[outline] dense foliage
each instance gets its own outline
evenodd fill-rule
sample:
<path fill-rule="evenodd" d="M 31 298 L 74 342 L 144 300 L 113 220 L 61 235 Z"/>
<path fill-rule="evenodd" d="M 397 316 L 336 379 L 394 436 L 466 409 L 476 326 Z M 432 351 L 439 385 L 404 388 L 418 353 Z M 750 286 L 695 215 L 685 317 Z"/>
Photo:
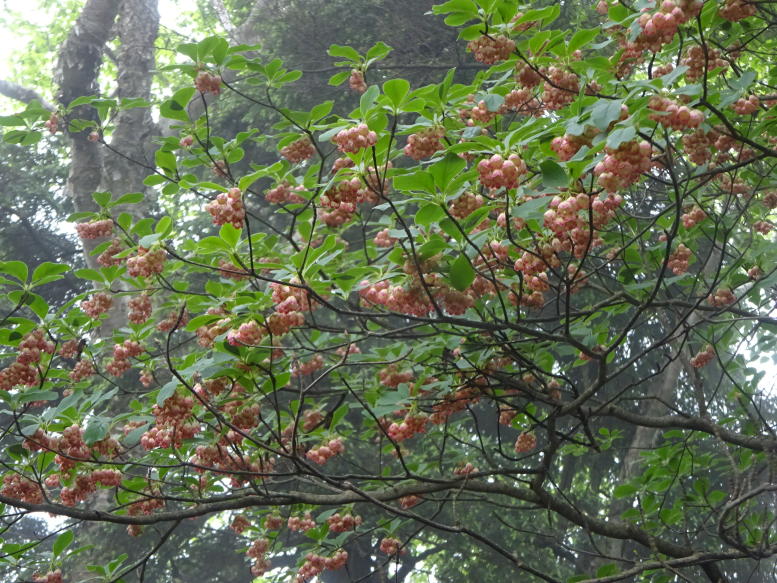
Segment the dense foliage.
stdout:
<path fill-rule="evenodd" d="M 381 42 L 362 52 L 343 44 L 328 48 L 338 69 L 329 83 L 360 95 L 357 108 L 336 114 L 331 100 L 302 111 L 285 107 L 301 74 L 251 47 L 215 36 L 178 46 L 178 60 L 165 70 L 191 81 L 162 102 L 83 95 L 52 113 L 35 101 L 19 114 L 3 117 L 4 140 L 44 151 L 50 134 L 63 133 L 99 146 L 145 170 L 145 192 L 94 192 L 95 211 L 79 209 L 70 218 L 89 252 L 87 269 L 69 262 L 1 262 L 2 322 L 3 479 L 0 490 L 7 530 L 26 513 L 46 511 L 71 521 L 113 523 L 149 543 L 141 558 L 120 557 L 90 567 L 95 581 L 135 580 L 190 519 L 207 517 L 207 527 L 235 537 L 256 580 L 462 580 L 475 576 L 491 581 L 516 573 L 530 581 L 769 581 L 774 577 L 776 420 L 772 387 L 755 361 L 774 356 L 776 252 L 772 233 L 777 205 L 777 69 L 777 15 L 769 2 L 665 0 L 661 3 L 599 3 L 577 19 L 593 28 L 559 25 L 560 6 L 519 6 L 512 0 L 451 0 L 432 9 L 457 31 L 475 78 L 466 85 L 453 69 L 423 87 L 373 72 L 392 50 Z M 68 580 L 68 564 L 78 560 L 78 536 L 66 529 L 52 545 L 5 543 L 0 560 L 45 583 Z M 154 141 L 153 161 L 116 149 L 113 124 L 123 115 L 148 108 L 170 123 L 171 131 Z M 225 99 L 261 113 L 262 126 L 219 132 L 217 108 Z M 54 296 L 47 291 L 67 276 L 89 282 L 93 289 Z M 266 165 L 245 156 L 270 144 L 277 157 Z"/>

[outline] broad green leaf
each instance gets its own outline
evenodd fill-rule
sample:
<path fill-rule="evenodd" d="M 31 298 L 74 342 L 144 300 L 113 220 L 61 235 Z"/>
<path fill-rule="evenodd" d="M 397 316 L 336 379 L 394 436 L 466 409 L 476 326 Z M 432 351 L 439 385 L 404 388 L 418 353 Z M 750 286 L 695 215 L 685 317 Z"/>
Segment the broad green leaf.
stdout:
<path fill-rule="evenodd" d="M 452 286 L 459 291 L 464 291 L 471 285 L 475 278 L 476 274 L 465 254 L 461 253 L 451 265 L 450 272 L 450 281 Z"/>
<path fill-rule="evenodd" d="M 53 556 L 57 557 L 71 544 L 74 538 L 74 535 L 72 531 L 65 531 L 57 537 L 52 547 Z"/>

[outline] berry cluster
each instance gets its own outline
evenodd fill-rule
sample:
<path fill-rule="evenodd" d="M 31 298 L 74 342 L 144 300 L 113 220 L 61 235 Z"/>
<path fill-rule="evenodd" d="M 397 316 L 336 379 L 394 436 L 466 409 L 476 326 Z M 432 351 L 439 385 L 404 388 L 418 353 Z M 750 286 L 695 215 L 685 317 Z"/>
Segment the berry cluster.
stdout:
<path fill-rule="evenodd" d="M 675 275 L 680 275 L 687 272 L 690 258 L 692 254 L 689 248 L 681 243 L 675 251 L 671 254 L 667 265 Z"/>
<path fill-rule="evenodd" d="M 121 344 L 115 344 L 113 351 L 113 359 L 106 366 L 106 370 L 113 375 L 118 377 L 122 376 L 125 372 L 131 368 L 131 364 L 129 358 L 140 356 L 144 351 L 141 345 L 136 341 L 127 339 Z"/>
<path fill-rule="evenodd" d="M 473 53 L 473 57 L 479 62 L 489 65 L 508 59 L 515 49 L 515 42 L 504 35 L 490 36 L 483 35 L 477 39 L 470 41 L 467 46 L 467 50 Z"/>
<path fill-rule="evenodd" d="M 642 30 L 637 42 L 646 49 L 656 52 L 660 49 L 662 45 L 670 43 L 677 32 L 679 26 L 698 14 L 703 2 L 699 0 L 679 0 L 675 2 L 671 0 L 663 0 L 658 11 L 652 13 L 645 11 L 637 21 Z"/>
<path fill-rule="evenodd" d="M 402 548 L 403 544 L 399 539 L 388 537 L 381 539 L 379 545 L 379 549 L 381 552 L 390 556 L 398 556 L 399 554 L 403 554 L 407 551 Z"/>
<path fill-rule="evenodd" d="M 413 374 L 411 371 L 402 372 L 398 372 L 396 365 L 390 365 L 379 371 L 379 380 L 382 385 L 391 388 L 396 388 L 399 384 L 412 382 Z"/>
<path fill-rule="evenodd" d="M 292 163 L 298 163 L 308 159 L 314 156 L 316 152 L 315 148 L 308 136 L 303 136 L 286 146 L 282 148 L 280 152 L 282 156 Z"/>
<path fill-rule="evenodd" d="M 373 240 L 374 244 L 379 247 L 386 248 L 393 247 L 397 240 L 389 235 L 389 229 L 387 228 L 378 232 Z"/>
<path fill-rule="evenodd" d="M 27 503 L 34 504 L 41 504 L 44 500 L 43 492 L 40 485 L 18 474 L 7 473 L 3 479 L 3 485 L 0 491 L 1 495 Z"/>
<path fill-rule="evenodd" d="M 352 69 L 349 78 L 349 87 L 354 91 L 358 93 L 365 93 L 368 87 L 365 80 L 364 73 L 357 69 Z"/>
<path fill-rule="evenodd" d="M 682 224 L 685 228 L 689 229 L 700 223 L 702 221 L 707 218 L 706 212 L 697 205 L 695 205 L 684 212 L 681 217 Z"/>
<path fill-rule="evenodd" d="M 755 231 L 765 235 L 769 234 L 773 229 L 773 225 L 766 221 L 760 220 L 753 223 L 753 228 Z"/>
<path fill-rule="evenodd" d="M 110 236 L 113 232 L 114 225 L 112 219 L 105 219 L 76 224 L 76 230 L 79 237 L 84 240 L 96 239 Z"/>
<path fill-rule="evenodd" d="M 316 523 L 310 512 L 306 512 L 303 517 L 295 516 L 290 516 L 287 522 L 287 525 L 290 530 L 294 532 L 304 532 L 312 529 L 316 527 Z"/>
<path fill-rule="evenodd" d="M 245 217 L 245 208 L 242 198 L 242 192 L 237 188 L 231 188 L 225 193 L 221 193 L 212 201 L 207 204 L 205 208 L 212 216 L 214 225 L 223 225 L 229 223 L 238 229 L 242 228 Z"/>
<path fill-rule="evenodd" d="M 562 250 L 572 252 L 577 258 L 581 258 L 589 249 L 601 245 L 602 241 L 596 231 L 591 232 L 590 225 L 591 221 L 596 229 L 602 229 L 615 215 L 615 211 L 622 203 L 622 196 L 615 194 L 610 194 L 605 198 L 591 197 L 585 193 L 579 193 L 569 197 L 556 196 L 550 201 L 549 208 L 544 214 L 544 225 L 554 233 L 555 237 L 551 243 L 552 250 L 557 252 Z M 537 288 L 529 286 L 532 290 L 541 291 L 547 289 L 545 285 L 535 282 L 542 286 Z"/>
<path fill-rule="evenodd" d="M 700 368 L 706 365 L 712 361 L 715 357 L 715 352 L 712 346 L 708 344 L 705 348 L 690 359 L 690 364 L 695 368 Z"/>
<path fill-rule="evenodd" d="M 526 453 L 532 451 L 536 447 L 537 441 L 535 436 L 531 433 L 523 432 L 518 437 L 515 442 L 514 449 L 516 453 Z"/>
<path fill-rule="evenodd" d="M 304 432 L 309 432 L 313 430 L 321 424 L 325 417 L 323 413 L 319 410 L 313 409 L 305 412 L 303 416 L 303 423 L 302 427 Z"/>
<path fill-rule="evenodd" d="M 520 86 L 526 89 L 530 89 L 539 85 L 542 80 L 542 76 L 526 62 L 520 61 L 516 63 L 515 74 L 515 80 Z"/>
<path fill-rule="evenodd" d="M 377 134 L 369 129 L 366 124 L 362 123 L 354 127 L 342 130 L 334 136 L 333 141 L 337 146 L 339 151 L 349 153 L 355 153 L 362 149 L 374 146 L 377 142 Z"/>
<path fill-rule="evenodd" d="M 477 472 L 479 470 L 472 464 L 468 462 L 461 466 L 457 467 L 453 470 L 453 474 L 459 476 L 469 476 L 469 475 Z"/>
<path fill-rule="evenodd" d="M 292 187 L 290 183 L 286 181 L 283 181 L 274 188 L 270 189 L 265 192 L 265 198 L 268 202 L 276 204 L 288 204 L 303 203 L 307 200 L 297 193 L 305 191 L 304 186 L 300 185 Z"/>
<path fill-rule="evenodd" d="M 255 320 L 242 323 L 237 329 L 230 330 L 227 335 L 227 339 L 228 343 L 234 346 L 242 345 L 253 346 L 259 345 L 265 334 L 265 331 Z"/>
<path fill-rule="evenodd" d="M 482 207 L 485 202 L 483 196 L 470 192 L 465 192 L 450 203 L 448 208 L 451 215 L 456 218 L 463 219 L 479 208 Z"/>
<path fill-rule="evenodd" d="M 469 95 L 465 105 L 459 112 L 460 117 L 469 127 L 473 127 L 477 121 L 482 124 L 489 124 L 496 116 L 498 112 L 489 110 L 487 103 L 483 99 L 475 104 L 474 95 Z M 483 132 L 487 133 L 484 127 Z"/>
<path fill-rule="evenodd" d="M 175 393 L 163 402 L 161 406 L 155 404 L 151 411 L 155 418 L 155 427 L 151 428 L 142 435 L 140 441 L 141 446 L 147 450 L 158 448 L 180 447 L 184 439 L 191 439 L 201 430 L 197 422 L 189 422 L 195 402 L 192 397 Z"/>
<path fill-rule="evenodd" d="M 44 126 L 51 134 L 55 134 L 58 131 L 59 119 L 58 115 L 56 113 L 52 113 L 49 118 L 44 124 Z"/>
<path fill-rule="evenodd" d="M 653 165 L 651 158 L 652 152 L 652 146 L 646 141 L 633 141 L 620 144 L 617 149 L 609 148 L 605 149 L 606 154 L 604 159 L 595 166 L 594 173 L 598 178 L 598 183 L 609 192 L 614 192 L 637 182 L 641 174 L 651 169 Z"/>
<path fill-rule="evenodd" d="M 510 154 L 506 161 L 500 154 L 494 154 L 488 159 L 481 160 L 477 166 L 480 182 L 485 186 L 489 188 L 496 189 L 501 188 L 510 189 L 518 187 L 518 178 L 527 172 L 526 166 L 522 159 L 516 154 Z"/>
<path fill-rule="evenodd" d="M 447 287 L 441 287 L 435 292 L 435 297 L 443 302 L 446 311 L 451 315 L 463 315 L 470 308 L 474 306 L 474 300 L 470 293 L 460 291 Z"/>
<path fill-rule="evenodd" d="M 115 257 L 125 249 L 125 248 L 120 239 L 114 238 L 106 249 L 98 256 L 97 260 L 98 264 L 106 267 L 114 265 L 119 265 L 124 262 L 124 258 Z"/>
<path fill-rule="evenodd" d="M 309 375 L 324 367 L 324 359 L 320 354 L 316 354 L 314 357 L 304 363 L 294 362 L 291 368 L 291 374 L 293 378 Z"/>
<path fill-rule="evenodd" d="M 736 302 L 737 298 L 730 289 L 724 288 L 720 288 L 708 297 L 708 303 L 715 307 L 726 307 Z"/>
<path fill-rule="evenodd" d="M 550 147 L 558 156 L 560 160 L 565 161 L 569 160 L 578 152 L 585 142 L 580 136 L 573 136 L 569 134 L 566 134 L 562 137 L 557 137 L 552 140 Z"/>
<path fill-rule="evenodd" d="M 320 201 L 322 207 L 337 210 L 348 213 L 354 213 L 358 204 L 367 202 L 370 193 L 365 189 L 361 180 L 357 176 L 347 180 L 343 180 L 336 183 L 322 195 Z"/>
<path fill-rule="evenodd" d="M 129 322 L 136 324 L 141 324 L 147 321 L 151 315 L 152 309 L 152 305 L 150 297 L 145 293 L 141 293 L 140 295 L 132 298 L 128 301 L 128 306 L 129 310 L 128 317 Z"/>
<path fill-rule="evenodd" d="M 286 334 L 292 329 L 303 325 L 305 321 L 303 314 L 297 311 L 290 311 L 292 312 L 283 313 L 277 312 L 269 316 L 266 323 L 268 329 L 271 334 L 275 336 L 282 336 Z"/>
<path fill-rule="evenodd" d="M 38 329 L 28 333 L 19 345 L 16 360 L 7 367 L 0 371 L 0 390 L 9 391 L 17 385 L 32 386 L 38 385 L 39 375 L 36 365 L 41 360 L 43 353 L 53 354 L 55 350 L 55 343 L 46 340 L 43 330 Z"/>
<path fill-rule="evenodd" d="M 260 577 L 272 567 L 270 561 L 265 557 L 270 545 L 270 541 L 266 538 L 260 538 L 253 541 L 246 553 L 246 555 L 254 560 L 251 567 L 251 574 L 255 577 Z M 237 517 L 235 521 L 242 517 Z M 241 531 L 235 531 L 240 533 Z"/>
<path fill-rule="evenodd" d="M 747 99 L 741 98 L 736 101 L 732 106 L 732 107 L 737 114 L 744 115 L 749 115 L 757 112 L 760 106 L 760 99 L 755 95 L 750 95 Z"/>
<path fill-rule="evenodd" d="M 161 273 L 164 268 L 164 264 L 166 260 L 166 251 L 160 247 L 148 249 L 142 247 L 138 247 L 138 254 L 127 259 L 127 266 L 128 274 L 132 277 L 147 277 L 152 275 Z"/>
<path fill-rule="evenodd" d="M 386 430 L 389 438 L 398 443 L 410 438 L 417 434 L 425 433 L 427 424 L 430 418 L 425 415 L 413 415 L 408 413 L 403 420 L 399 424 L 395 422 L 391 423 Z"/>
<path fill-rule="evenodd" d="M 122 476 L 120 471 L 108 469 L 98 469 L 88 474 L 76 476 L 72 486 L 63 487 L 60 492 L 60 499 L 61 503 L 67 506 L 73 506 L 86 499 L 97 490 L 98 485 L 105 487 L 116 487 L 121 484 Z"/>
<path fill-rule="evenodd" d="M 69 378 L 74 382 L 78 382 L 95 374 L 95 370 L 91 361 L 87 359 L 80 359 L 75 365 L 73 369 L 69 374 Z"/>
<path fill-rule="evenodd" d="M 357 515 L 356 516 L 349 514 L 341 515 L 337 513 L 328 518 L 327 522 L 329 525 L 329 531 L 335 533 L 340 533 L 354 530 L 364 522 L 361 517 Z"/>
<path fill-rule="evenodd" d="M 736 22 L 755 15 L 757 12 L 757 8 L 755 4 L 745 0 L 726 0 L 723 6 L 718 10 L 721 17 L 732 22 Z"/>
<path fill-rule="evenodd" d="M 108 294 L 104 292 L 98 292 L 92 295 L 92 299 L 82 301 L 80 305 L 83 312 L 91 318 L 96 318 L 110 309 L 112 305 L 112 297 Z"/>
<path fill-rule="evenodd" d="M 221 91 L 222 78 L 218 75 L 214 75 L 205 71 L 200 71 L 197 75 L 194 83 L 197 90 L 201 93 L 211 93 L 215 95 L 219 95 Z"/>
<path fill-rule="evenodd" d="M 226 259 L 219 259 L 219 276 L 225 278 L 240 281 L 247 279 L 249 274 L 245 269 L 237 265 Z"/>
<path fill-rule="evenodd" d="M 342 549 L 337 551 L 330 557 L 325 557 L 313 553 L 309 553 L 305 556 L 305 560 L 294 579 L 294 583 L 302 583 L 318 575 L 325 570 L 334 570 L 344 567 L 348 559 L 348 552 Z"/>
<path fill-rule="evenodd" d="M 697 128 L 701 124 L 704 119 L 702 112 L 698 110 L 689 108 L 665 97 L 654 96 L 649 99 L 648 105 L 649 109 L 660 113 L 649 114 L 650 119 L 657 122 L 666 127 L 678 130 Z"/>
<path fill-rule="evenodd" d="M 154 381 L 153 373 L 149 369 L 144 369 L 139 376 L 139 381 L 145 388 L 149 388 L 153 385 Z"/>
<path fill-rule="evenodd" d="M 338 454 L 344 452 L 344 446 L 341 438 L 336 438 L 331 440 L 330 440 L 325 444 L 309 450 L 306 454 L 306 458 L 320 465 L 324 464 L 331 458 Z"/>
<path fill-rule="evenodd" d="M 684 135 L 682 141 L 685 152 L 693 163 L 700 165 L 707 164 L 710 160 L 712 156 L 711 148 L 715 141 L 711 133 L 704 132 L 702 129 L 696 129 L 693 133 Z"/>
<path fill-rule="evenodd" d="M 409 136 L 404 151 L 405 155 L 415 160 L 419 160 L 433 156 L 436 152 L 445 148 L 440 140 L 445 134 L 445 130 L 440 127 L 431 127 Z"/>
<path fill-rule="evenodd" d="M 517 89 L 509 92 L 505 97 L 503 107 L 508 110 L 524 115 L 533 115 L 537 116 L 541 114 L 541 106 L 540 102 L 537 98 L 532 96 L 531 92 L 527 89 Z"/>
<path fill-rule="evenodd" d="M 543 88 L 542 100 L 545 106 L 549 110 L 558 110 L 573 102 L 579 93 L 579 78 L 575 73 L 552 66 L 543 71 L 546 78 Z"/>
<path fill-rule="evenodd" d="M 367 302 L 377 305 L 381 305 L 395 312 L 423 317 L 429 314 L 433 309 L 423 289 L 418 286 L 414 286 L 409 289 L 399 286 L 391 286 L 386 279 L 375 284 L 371 284 L 366 281 L 361 282 L 363 286 L 359 292 L 360 296 Z"/>
<path fill-rule="evenodd" d="M 690 47 L 682 59 L 680 64 L 690 67 L 685 73 L 685 76 L 688 81 L 696 81 L 702 79 L 706 71 L 710 71 L 717 68 L 726 68 L 729 64 L 726 60 L 722 59 L 720 51 L 708 46 L 706 57 L 702 46 L 696 45 Z"/>
<path fill-rule="evenodd" d="M 179 310 L 174 310 L 168 313 L 168 315 L 157 324 L 156 329 L 162 332 L 170 332 L 171 330 L 180 329 L 188 323 L 189 319 L 189 315 L 188 311 L 184 309 L 183 311 Z"/>
<path fill-rule="evenodd" d="M 78 353 L 79 347 L 79 341 L 72 339 L 63 343 L 60 347 L 57 353 L 60 357 L 72 359 L 76 357 Z"/>
<path fill-rule="evenodd" d="M 32 579 L 34 583 L 63 583 L 63 577 L 62 573 L 60 569 L 55 569 L 57 570 L 50 571 L 42 575 L 38 574 L 33 575 L 33 579 Z"/>

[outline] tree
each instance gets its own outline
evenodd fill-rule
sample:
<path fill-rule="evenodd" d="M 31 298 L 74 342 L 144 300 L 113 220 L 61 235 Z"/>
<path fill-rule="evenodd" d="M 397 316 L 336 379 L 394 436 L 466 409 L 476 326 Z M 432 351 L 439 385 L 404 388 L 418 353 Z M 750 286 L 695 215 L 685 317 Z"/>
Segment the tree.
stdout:
<path fill-rule="evenodd" d="M 777 206 L 773 14 L 768 3 L 680 1 L 636 7 L 598 2 L 601 28 L 558 26 L 561 6 L 520 7 L 508 0 L 451 0 L 432 9 L 454 27 L 476 63 L 471 84 L 451 70 L 437 82 L 413 88 L 407 80 L 373 76 L 391 48 L 381 43 L 360 51 L 340 43 L 328 49 L 342 73 L 331 79 L 360 93 L 358 108 L 336 116 L 332 100 L 297 110 L 287 104 L 300 73 L 248 46 L 214 36 L 178 46 L 179 60 L 169 68 L 192 80 L 157 106 L 171 130 L 153 142 L 147 76 L 110 99 L 94 93 L 101 52 L 117 14 L 132 22 L 141 2 L 88 2 L 62 52 L 62 106 L 54 116 L 38 102 L 3 120 L 6 141 L 35 144 L 45 127 L 71 135 L 77 230 L 100 259 L 72 274 L 97 286 L 68 301 L 45 300 L 43 292 L 71 271 L 67 263 L 28 267 L 14 260 L 0 265 L 8 310 L 0 340 L 13 351 L 0 377 L 5 413 L 2 501 L 9 521 L 40 510 L 80 522 L 117 524 L 133 535 L 153 531 L 143 556 L 103 561 L 91 567 L 99 581 L 142 579 L 151 568 L 171 581 L 187 576 L 164 547 L 183 529 L 183 540 L 204 540 L 187 519 L 239 537 L 256 578 L 339 581 L 423 580 L 426 571 L 450 580 L 520 573 L 534 581 L 769 581 L 775 568 L 774 402 L 756 358 L 773 354 L 775 251 L 771 231 Z M 73 534 L 67 530 L 51 545 L 6 545 L 4 558 L 38 581 L 54 582 L 67 571 Z M 264 111 L 261 129 L 212 123 L 226 97 Z M 261 165 L 245 152 L 273 145 L 280 158 Z M 147 49 L 154 35 L 151 21 L 124 29 L 125 40 L 146 31 Z M 144 200 L 154 195 L 170 212 L 151 217 Z M 79 169 L 77 160 L 100 160 L 98 176 Z M 215 227 L 190 229 L 193 212 Z M 104 186 L 121 160 L 122 179 Z"/>

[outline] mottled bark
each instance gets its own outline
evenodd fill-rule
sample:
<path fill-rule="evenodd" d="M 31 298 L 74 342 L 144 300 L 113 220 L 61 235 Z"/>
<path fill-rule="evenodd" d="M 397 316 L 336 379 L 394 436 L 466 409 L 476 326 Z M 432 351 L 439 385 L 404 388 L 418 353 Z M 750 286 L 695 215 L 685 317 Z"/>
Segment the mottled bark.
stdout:
<path fill-rule="evenodd" d="M 64 106 L 84 95 L 98 95 L 98 76 L 107 42 L 116 34 L 121 44 L 117 57 L 117 95 L 119 99 L 132 98 L 150 99 L 151 86 L 159 19 L 156 0 L 88 0 L 60 52 L 55 78 L 59 87 L 58 101 Z M 155 127 L 148 108 L 135 108 L 118 112 L 115 120 L 109 148 L 88 138 L 89 131 L 68 134 L 71 140 L 71 164 L 67 187 L 77 212 L 97 210 L 92 196 L 95 191 L 109 191 L 115 195 L 146 190 L 142 181 L 148 173 L 148 166 L 153 164 L 152 138 L 155 133 Z M 87 564 L 104 562 L 118 555 L 113 544 L 107 544 L 115 533 L 108 533 L 103 525 L 89 524 L 81 528 L 82 540 L 93 540 L 94 550 L 80 555 L 79 561 L 71 566 L 71 581 L 85 580 L 93 576 L 86 569 Z M 113 308 L 100 328 L 100 335 L 107 337 L 127 320 L 125 306 L 115 296 Z M 89 106 L 81 106 L 72 111 L 71 118 L 97 120 L 95 110 Z M 83 241 L 86 262 L 92 268 L 100 267 L 91 253 L 101 241 Z M 106 508 L 110 506 L 109 493 L 105 491 L 93 501 L 93 508 Z M 138 214 L 148 215 L 150 208 L 149 203 L 123 209 Z M 122 407 L 121 398 L 114 405 Z"/>
<path fill-rule="evenodd" d="M 56 100 L 65 107 L 78 97 L 98 95 L 98 74 L 102 62 L 105 45 L 111 37 L 113 25 L 120 6 L 120 0 L 88 0 L 60 50 L 54 77 L 59 90 Z M 71 140 L 71 162 L 66 191 L 72 197 L 76 212 L 95 211 L 97 207 L 91 196 L 99 187 L 102 180 L 102 150 L 100 145 L 88 139 L 88 131 L 68 134 Z M 96 112 L 89 106 L 84 105 L 75 109 L 66 119 L 91 119 L 96 121 Z M 96 244 L 90 241 L 84 241 L 85 260 L 90 267 L 96 267 L 96 259 L 90 255 Z"/>

